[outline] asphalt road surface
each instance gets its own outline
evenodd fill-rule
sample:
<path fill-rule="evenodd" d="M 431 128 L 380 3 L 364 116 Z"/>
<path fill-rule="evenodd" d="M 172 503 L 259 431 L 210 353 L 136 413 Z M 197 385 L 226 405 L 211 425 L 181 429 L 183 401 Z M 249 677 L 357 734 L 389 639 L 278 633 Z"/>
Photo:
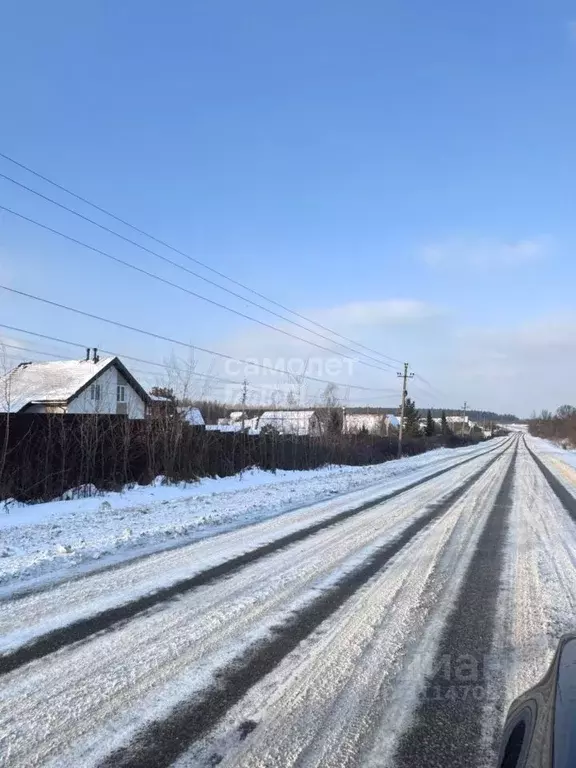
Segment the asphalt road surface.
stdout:
<path fill-rule="evenodd" d="M 247 766 L 254 767 L 319 766 L 478 767 L 491 765 L 505 712 L 511 700 L 540 677 L 550 661 L 558 636 L 576 625 L 576 478 L 533 452 L 520 435 L 488 443 L 399 490 L 372 488 L 368 495 L 357 492 L 223 535 L 144 558 L 0 602 L 0 766 Z"/>

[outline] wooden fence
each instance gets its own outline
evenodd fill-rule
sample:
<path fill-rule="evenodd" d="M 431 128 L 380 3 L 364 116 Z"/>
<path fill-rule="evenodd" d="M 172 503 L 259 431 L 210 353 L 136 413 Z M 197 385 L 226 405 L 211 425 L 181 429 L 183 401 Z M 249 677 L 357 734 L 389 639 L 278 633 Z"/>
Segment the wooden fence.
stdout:
<path fill-rule="evenodd" d="M 0 414 L 0 501 L 12 498 L 25 501 L 56 499 L 71 489 L 86 488 L 86 492 L 119 489 L 129 483 L 147 484 L 161 474 L 169 481 L 190 480 L 206 476 L 228 476 L 250 467 L 259 467 L 267 470 L 286 469 L 310 469 L 329 464 L 364 465 L 383 462 L 396 457 L 398 439 L 364 434 L 314 437 L 271 434 L 253 435 L 215 432 L 189 426 L 178 419 L 131 421 L 121 416 L 94 415 Z M 407 439 L 404 444 L 404 454 L 412 455 L 446 444 L 453 446 L 470 444 L 474 439 L 451 436 L 446 439 L 439 437 Z"/>

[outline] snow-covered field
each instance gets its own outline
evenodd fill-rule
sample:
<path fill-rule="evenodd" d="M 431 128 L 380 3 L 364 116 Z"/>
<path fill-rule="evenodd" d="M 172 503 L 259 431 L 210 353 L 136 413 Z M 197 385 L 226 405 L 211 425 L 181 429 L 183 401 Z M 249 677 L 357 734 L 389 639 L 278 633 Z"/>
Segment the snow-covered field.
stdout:
<path fill-rule="evenodd" d="M 10 584 L 36 581 L 96 567 L 199 538 L 209 536 L 282 514 L 294 509 L 358 489 L 387 483 L 408 482 L 419 472 L 433 471 L 451 462 L 486 450 L 491 443 L 452 450 L 440 449 L 421 455 L 371 466 L 353 467 L 339 466 L 307 471 L 279 471 L 275 473 L 258 470 L 220 479 L 205 479 L 193 484 L 165 485 L 158 481 L 155 485 L 130 488 L 121 493 L 107 493 L 90 497 L 30 505 L 16 504 L 0 504 L 0 595 Z"/>

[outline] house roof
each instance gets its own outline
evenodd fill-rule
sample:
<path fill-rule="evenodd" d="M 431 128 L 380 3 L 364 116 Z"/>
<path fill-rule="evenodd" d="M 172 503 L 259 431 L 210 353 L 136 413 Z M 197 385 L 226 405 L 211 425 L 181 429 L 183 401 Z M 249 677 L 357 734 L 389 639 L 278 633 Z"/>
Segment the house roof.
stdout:
<path fill-rule="evenodd" d="M 99 375 L 112 365 L 116 367 L 144 401 L 148 402 L 148 395 L 117 357 L 103 357 L 96 363 L 91 360 L 77 360 L 22 363 L 11 371 L 0 383 L 0 411 L 18 412 L 32 403 L 66 403 L 81 392 Z"/>
<path fill-rule="evenodd" d="M 194 426 L 204 426 L 205 422 L 201 412 L 197 407 L 188 407 L 182 414 L 183 418 L 189 425 Z"/>

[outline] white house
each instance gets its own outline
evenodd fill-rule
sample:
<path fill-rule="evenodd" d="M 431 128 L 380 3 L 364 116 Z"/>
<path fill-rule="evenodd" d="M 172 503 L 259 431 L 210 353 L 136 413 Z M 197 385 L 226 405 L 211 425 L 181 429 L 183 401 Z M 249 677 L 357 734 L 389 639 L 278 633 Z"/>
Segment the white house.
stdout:
<path fill-rule="evenodd" d="M 0 381 L 0 412 L 23 413 L 119 414 L 126 415 L 131 419 L 144 419 L 150 399 L 148 394 L 117 357 L 99 358 L 95 349 L 91 359 L 88 352 L 85 360 L 77 360 L 21 363 Z"/>
<path fill-rule="evenodd" d="M 242 434 L 242 423 L 227 424 L 223 423 L 219 423 L 217 424 L 209 424 L 205 426 L 206 432 L 224 432 Z M 257 422 L 257 418 L 253 420 L 246 420 L 245 425 L 245 432 L 249 435 L 258 435 L 259 431 L 257 427 L 252 425 Z"/>
<path fill-rule="evenodd" d="M 370 413 L 346 413 L 344 419 L 344 432 L 350 434 L 358 433 L 364 431 L 373 434 L 379 434 L 385 430 L 384 421 L 385 416 L 381 413 L 372 414 Z"/>
<path fill-rule="evenodd" d="M 280 411 L 266 411 L 257 419 L 257 425 L 252 424 L 249 426 L 260 429 L 269 428 L 274 429 L 281 433 L 287 434 L 304 435 L 318 435 L 322 433 L 322 423 L 314 410 L 296 410 L 292 411 L 288 410 Z"/>

